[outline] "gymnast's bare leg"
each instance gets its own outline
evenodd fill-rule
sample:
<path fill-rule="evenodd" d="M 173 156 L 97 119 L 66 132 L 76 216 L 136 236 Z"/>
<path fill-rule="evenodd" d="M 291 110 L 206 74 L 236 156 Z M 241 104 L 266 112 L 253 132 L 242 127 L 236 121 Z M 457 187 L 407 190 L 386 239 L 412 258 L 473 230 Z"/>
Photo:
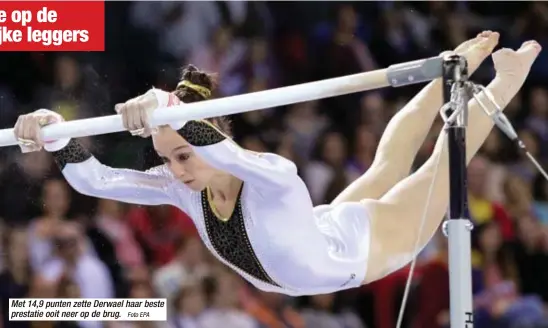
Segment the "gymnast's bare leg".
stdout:
<path fill-rule="evenodd" d="M 334 200 L 332 204 L 337 204 L 350 201 L 359 201 L 367 198 L 378 199 L 397 183 L 409 175 L 415 157 L 426 137 L 443 104 L 441 79 L 437 79 L 426 86 L 402 109 L 391 119 L 382 136 L 373 162 L 368 171 L 349 186 Z M 499 33 L 487 31 L 479 34 L 476 38 L 467 41 L 457 47 L 454 52 L 465 57 L 468 61 L 469 73 L 472 74 L 491 53 L 499 41 Z"/>
<path fill-rule="evenodd" d="M 363 200 L 371 218 L 371 241 L 367 266 L 367 273 L 364 283 L 375 281 L 400 268 L 409 262 L 416 252 L 414 248 L 429 195 L 429 190 L 433 180 L 432 191 L 423 231 L 419 243 L 421 249 L 431 238 L 439 226 L 449 203 L 449 160 L 445 134 L 441 133 L 433 154 L 421 168 L 395 186 L 379 200 Z M 487 88 L 493 95 L 496 102 L 504 108 L 521 88 L 529 72 L 532 64 L 542 48 L 534 40 L 523 44 L 520 50 L 502 49 L 492 55 L 497 75 Z M 493 127 L 493 122 L 481 109 L 475 100 L 470 100 L 469 105 L 469 115 L 466 150 L 468 162 L 476 154 Z M 479 96 L 484 104 L 490 104 L 490 110 L 495 109 L 483 93 Z"/>

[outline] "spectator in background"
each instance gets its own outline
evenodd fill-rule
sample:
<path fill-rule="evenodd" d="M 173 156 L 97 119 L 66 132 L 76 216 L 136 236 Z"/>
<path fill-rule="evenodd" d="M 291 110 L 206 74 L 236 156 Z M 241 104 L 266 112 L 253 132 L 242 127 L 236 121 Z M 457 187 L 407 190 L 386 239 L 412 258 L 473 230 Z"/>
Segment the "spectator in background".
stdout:
<path fill-rule="evenodd" d="M 546 226 L 548 226 L 548 182 L 543 175 L 539 173 L 536 177 L 533 183 L 533 196 L 534 200 L 533 205 L 534 214 L 540 221 L 540 222 Z"/>
<path fill-rule="evenodd" d="M 178 67 L 185 57 L 189 56 L 192 50 L 207 43 L 214 30 L 222 24 L 222 19 L 218 4 L 208 1 L 170 2 L 162 2 L 138 1 L 132 3 L 130 15 L 132 23 L 136 26 L 153 32 L 159 40 L 159 47 L 163 53 L 168 55 L 176 60 Z"/>
<path fill-rule="evenodd" d="M 269 293 L 256 290 L 244 301 L 244 310 L 248 313 L 259 323 L 258 328 L 305 328 L 306 326 L 304 319 L 290 304 L 289 299 L 285 295 L 274 293 Z"/>
<path fill-rule="evenodd" d="M 474 296 L 474 304 L 479 314 L 484 316 L 485 320 L 495 326 L 512 327 L 518 327 L 525 324 L 533 325 L 544 323 L 542 301 L 536 296 L 521 295 L 520 290 L 519 269 L 516 262 L 515 249 L 511 245 L 503 243 L 499 228 L 495 223 L 491 222 L 482 226 L 477 233 L 478 241 L 478 248 L 481 255 L 484 286 L 484 291 Z"/>
<path fill-rule="evenodd" d="M 523 91 L 519 91 L 516 95 L 510 102 L 504 111 L 505 114 L 513 124 L 517 122 L 520 123 L 523 121 L 525 114 L 523 109 L 524 103 L 523 95 Z M 499 153 L 498 156 L 503 156 L 504 154 Z"/>
<path fill-rule="evenodd" d="M 115 292 L 115 297 L 125 297 L 127 294 L 127 290 L 124 277 L 125 269 L 121 263 L 121 259 L 117 255 L 117 249 L 111 238 L 99 227 L 99 223 L 94 218 L 84 214 L 81 214 L 74 219 L 82 225 L 84 231 L 86 240 L 89 240 L 90 249 L 107 268 L 114 284 Z"/>
<path fill-rule="evenodd" d="M 361 104 L 360 123 L 368 126 L 371 132 L 377 136 L 381 135 L 385 128 L 388 116 L 386 112 L 387 109 L 385 100 L 380 92 L 369 92 L 364 95 L 361 99 Z"/>
<path fill-rule="evenodd" d="M 254 135 L 250 135 L 244 138 L 243 138 L 241 143 L 242 147 L 248 150 L 255 152 L 266 152 L 268 151 L 266 146 L 262 141 L 259 136 Z"/>
<path fill-rule="evenodd" d="M 322 61 L 322 65 L 325 65 L 326 73 L 327 77 L 336 77 L 375 69 L 377 65 L 368 47 L 363 41 L 356 37 L 356 33 L 359 23 L 359 15 L 351 4 L 343 4 L 338 7 L 335 28 L 327 45 L 325 56 L 330 60 Z"/>
<path fill-rule="evenodd" d="M 504 207 L 514 222 L 518 222 L 519 218 L 530 216 L 533 210 L 532 197 L 530 186 L 521 178 L 515 175 L 508 175 L 503 185 L 503 189 L 505 197 Z"/>
<path fill-rule="evenodd" d="M 147 263 L 155 267 L 159 267 L 168 263 L 172 260 L 175 254 L 175 246 L 174 242 L 186 235 L 195 234 L 196 230 L 190 218 L 184 213 L 175 207 L 166 205 L 160 206 L 138 207 L 132 208 L 127 214 L 127 220 L 132 228 L 137 240 L 143 249 Z"/>
<path fill-rule="evenodd" d="M 364 326 L 356 314 L 351 311 L 344 311 L 337 313 L 335 306 L 335 302 L 336 294 L 325 294 L 323 295 L 315 295 L 309 297 L 309 305 L 302 313 L 302 315 L 307 327 L 322 328 L 363 328 Z"/>
<path fill-rule="evenodd" d="M 528 184 L 532 183 L 533 180 L 537 173 L 537 169 L 531 161 L 522 153 L 520 153 L 518 160 L 513 164 L 509 168 L 512 173 L 518 176 L 522 179 Z M 537 134 L 532 130 L 523 129 L 518 132 L 519 138 L 524 144 L 529 153 L 535 158 L 539 158 L 540 152 L 540 140 Z"/>
<path fill-rule="evenodd" d="M 532 2 L 530 5 L 522 7 L 515 11 L 517 14 L 512 17 L 508 31 L 511 37 L 509 41 L 513 44 L 519 44 L 526 39 L 534 38 L 537 37 L 541 45 L 545 47 L 548 41 L 546 37 L 548 26 L 548 17 L 546 4 L 541 2 Z M 545 81 L 548 72 L 546 63 L 548 62 L 548 56 L 544 53 L 539 56 L 532 67 L 530 79 L 531 80 L 537 83 Z"/>
<path fill-rule="evenodd" d="M 431 34 L 430 36 L 437 49 L 451 49 L 453 48 L 467 38 L 467 32 L 468 26 L 467 21 L 463 16 L 452 18 L 453 14 L 459 11 L 459 3 L 441 2 L 429 2 L 424 4 L 429 15 L 431 30 Z"/>
<path fill-rule="evenodd" d="M 328 203 L 349 183 L 349 175 L 345 168 L 347 153 L 347 147 L 345 138 L 341 133 L 333 131 L 327 131 L 317 141 L 312 159 L 303 169 L 303 178 L 308 187 L 312 200 L 314 204 L 321 204 Z M 328 199 L 328 193 L 332 199 Z"/>
<path fill-rule="evenodd" d="M 436 141 L 440 133 L 443 133 L 443 127 L 444 123 L 440 118 L 434 121 L 433 125 L 419 151 L 417 155 L 413 164 L 412 171 L 418 170 L 431 155 L 436 143 Z"/>
<path fill-rule="evenodd" d="M 199 324 L 200 317 L 206 307 L 206 299 L 203 288 L 203 281 L 198 283 L 194 282 L 190 284 L 182 286 L 177 292 L 177 294 L 173 297 L 174 313 L 170 320 L 172 328 L 201 328 Z"/>
<path fill-rule="evenodd" d="M 2 101 L 2 111 L 0 114 L 0 126 L 3 128 L 12 128 L 12 122 L 15 122 L 17 120 L 17 116 L 20 111 L 20 104 L 18 104 L 17 100 L 12 91 L 10 87 L 4 84 L 0 83 L 0 98 Z M 5 149 L 1 150 L 2 155 L 6 153 Z M 4 155 L 1 160 L 5 160 Z"/>
<path fill-rule="evenodd" d="M 63 221 L 68 220 L 67 215 L 69 208 L 71 199 L 67 184 L 64 180 L 56 179 L 50 179 L 44 182 L 42 194 L 43 214 L 32 221 L 29 227 L 29 240 L 31 264 L 34 270 L 39 271 L 53 256 L 54 247 L 53 240 L 58 229 Z"/>
<path fill-rule="evenodd" d="M 508 173 L 507 167 L 503 164 L 504 158 L 502 154 L 504 147 L 501 137 L 501 131 L 494 129 L 490 134 L 482 146 L 480 153 L 483 159 L 488 162 L 488 169 L 485 173 L 487 176 L 479 180 L 485 180 L 486 185 L 483 189 L 485 196 L 485 198 L 500 204 L 504 202 L 503 184 Z"/>
<path fill-rule="evenodd" d="M 238 119 L 233 122 L 235 133 L 234 137 L 240 140 L 250 136 L 252 137 L 256 137 L 262 141 L 260 142 L 269 143 L 270 140 L 279 138 L 278 134 L 271 136 L 269 134 L 272 129 L 269 116 L 267 111 L 251 111 L 242 114 Z"/>
<path fill-rule="evenodd" d="M 294 162 L 298 170 L 299 170 L 303 163 L 302 154 L 295 152 L 295 143 L 293 139 L 292 135 L 288 134 L 282 137 L 281 140 L 277 146 L 276 151 L 277 154 L 286 158 Z"/>
<path fill-rule="evenodd" d="M 31 293 L 32 274 L 33 272 L 29 262 L 27 238 L 27 233 L 25 227 L 14 227 L 4 230 L 2 236 L 2 245 L 5 267 L 0 274 L 0 294 L 2 325 L 6 328 L 31 328 L 31 322 L 9 321 L 9 298 L 21 298 L 32 297 Z"/>
<path fill-rule="evenodd" d="M 245 73 L 246 79 L 258 78 L 267 82 L 265 88 L 270 89 L 276 86 L 278 79 L 276 75 L 276 67 L 268 41 L 265 38 L 258 37 L 251 39 L 248 58 L 246 65 Z"/>
<path fill-rule="evenodd" d="M 373 133 L 371 128 L 367 125 L 363 125 L 358 126 L 355 132 L 353 152 L 347 165 L 347 170 L 349 173 L 349 181 L 353 181 L 363 175 L 371 165 L 373 161 L 378 142 L 377 136 Z"/>
<path fill-rule="evenodd" d="M 515 245 L 518 268 L 520 278 L 520 283 L 522 292 L 529 295 L 536 294 L 540 296 L 544 302 L 548 304 L 548 250 L 545 246 L 546 237 L 545 232 L 546 228 L 542 226 L 538 220 L 530 216 L 521 217 L 517 224 L 517 241 Z"/>
<path fill-rule="evenodd" d="M 66 54 L 60 54 L 55 59 L 54 67 L 55 69 L 55 83 L 53 87 L 43 87 L 37 92 L 35 100 L 38 108 L 47 108 L 60 113 L 67 120 L 71 120 L 100 115 L 110 112 L 108 91 L 99 81 L 97 74 L 91 67 L 84 67 L 76 57 Z"/>
<path fill-rule="evenodd" d="M 205 251 L 204 246 L 201 241 L 197 236 L 191 236 L 178 239 L 175 244 L 175 256 L 172 261 L 158 269 L 153 276 L 153 284 L 156 291 L 161 297 L 170 298 L 178 291 L 181 285 L 185 286 L 195 281 L 199 281 L 207 276 L 210 272 L 209 264 L 207 262 L 208 253 Z"/>
<path fill-rule="evenodd" d="M 422 271 L 421 279 L 416 292 L 416 315 L 413 321 L 412 327 L 419 328 L 424 328 L 428 327 L 435 328 L 441 328 L 446 326 L 449 321 L 449 288 L 448 251 L 447 238 L 439 232 L 434 236 L 438 246 L 437 252 L 430 261 L 423 266 Z"/>
<path fill-rule="evenodd" d="M 87 244 L 83 235 L 82 229 L 76 222 L 64 222 L 58 226 L 54 235 L 55 257 L 44 266 L 40 274 L 40 278 L 51 286 L 52 290 L 56 290 L 63 279 L 69 279 L 77 284 L 81 297 L 86 298 L 110 298 L 114 296 L 114 286 L 108 270 L 104 264 L 92 254 L 86 251 Z M 79 323 L 82 328 L 95 327 L 103 327 L 103 323 L 87 321 Z"/>
<path fill-rule="evenodd" d="M 548 141 L 548 91 L 541 87 L 535 87 L 530 91 L 529 98 L 529 102 L 530 112 L 526 121 L 526 126 L 537 134 L 543 142 Z"/>
<path fill-rule="evenodd" d="M 43 184 L 50 174 L 53 163 L 50 155 L 45 152 L 35 152 L 28 154 L 19 154 L 15 156 L 15 160 L 4 170 L 0 174 L 0 193 L 2 196 L 0 202 L 0 216 L 8 222 L 19 223 L 23 220 L 27 221 L 42 214 L 43 209 L 40 201 L 36 201 L 42 197 Z"/>
<path fill-rule="evenodd" d="M 221 26 L 215 31 L 211 43 L 202 45 L 201 47 L 197 47 L 191 54 L 188 61 L 207 71 L 218 73 L 220 78 L 218 91 L 220 96 L 229 96 L 244 93 L 246 85 L 242 69 L 247 51 L 247 44 L 240 39 L 234 36 L 231 27 L 227 26 Z"/>
<path fill-rule="evenodd" d="M 385 67 L 397 63 L 413 60 L 412 58 L 420 58 L 422 54 L 414 35 L 412 32 L 413 28 L 408 24 L 404 13 L 407 9 L 404 5 L 396 2 L 386 10 L 382 10 L 376 27 L 371 45 L 378 52 L 375 58 L 381 67 Z M 466 35 L 462 38 L 457 40 L 455 44 L 444 49 L 453 49 L 467 39 Z"/>
<path fill-rule="evenodd" d="M 329 78 L 336 77 L 374 70 L 378 66 L 367 45 L 360 39 L 356 35 L 356 30 L 359 25 L 359 15 L 351 4 L 343 4 L 338 7 L 336 14 L 336 21 L 335 28 L 328 43 L 319 45 L 316 51 L 319 55 L 317 61 L 318 70 L 320 78 Z M 349 112 L 346 110 L 359 108 L 360 94 L 351 94 L 335 99 L 327 99 L 325 102 L 329 109 L 328 113 L 335 122 L 352 128 L 359 119 L 359 111 Z"/>
<path fill-rule="evenodd" d="M 486 191 L 490 186 L 490 164 L 487 159 L 478 155 L 471 160 L 468 166 L 468 204 L 471 217 L 475 223 L 479 225 L 493 221 L 500 227 L 503 236 L 507 241 L 514 237 L 513 225 L 510 217 L 502 205 L 494 202 L 487 198 Z"/>
<path fill-rule="evenodd" d="M 303 160 L 309 160 L 316 142 L 327 126 L 329 122 L 327 118 L 319 112 L 318 107 L 319 103 L 316 101 L 312 102 L 305 102 L 291 105 L 284 120 L 284 124 L 287 134 L 291 135 L 293 142 L 293 146 L 295 153 L 300 154 Z"/>
<path fill-rule="evenodd" d="M 133 232 L 125 219 L 122 209 L 122 205 L 118 202 L 112 200 L 100 199 L 98 204 L 98 208 L 95 220 L 98 226 L 112 241 L 115 247 L 116 253 L 116 257 L 126 272 L 134 268 L 144 266 L 144 258 L 141 250 L 138 244 L 134 239 Z"/>
<path fill-rule="evenodd" d="M 67 275 L 63 275 L 60 279 L 57 285 L 57 291 L 55 297 L 58 298 L 81 298 L 80 290 L 78 286 L 75 281 L 71 277 Z M 52 328 L 79 328 L 79 325 L 77 321 L 62 321 L 53 323 Z"/>
<path fill-rule="evenodd" d="M 240 301 L 240 291 L 242 287 L 243 280 L 233 273 L 223 269 L 221 274 L 212 279 L 206 280 L 206 296 L 208 300 L 208 308 L 200 317 L 198 322 L 200 328 L 215 328 L 219 327 L 228 328 L 257 328 L 257 322 L 247 313 L 243 311 Z"/>

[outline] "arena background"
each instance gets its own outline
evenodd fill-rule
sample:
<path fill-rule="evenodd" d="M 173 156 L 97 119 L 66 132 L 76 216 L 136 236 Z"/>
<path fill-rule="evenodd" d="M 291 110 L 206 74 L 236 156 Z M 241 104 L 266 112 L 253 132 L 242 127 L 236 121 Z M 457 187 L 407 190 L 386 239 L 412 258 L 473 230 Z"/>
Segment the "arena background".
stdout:
<path fill-rule="evenodd" d="M 547 50 L 548 5 L 541 2 L 275 2 L 217 2 L 107 2 L 106 7 L 106 52 L 100 53 L 0 53 L 0 127 L 12 127 L 18 115 L 40 108 L 50 108 L 71 119 L 113 114 L 114 105 L 144 92 L 152 86 L 173 89 L 186 62 L 220 74 L 218 97 L 222 97 L 382 68 L 395 63 L 436 55 L 487 29 L 501 32 L 501 46 L 514 47 L 533 37 Z M 116 297 L 167 297 L 172 305 L 168 323 L 119 323 L 103 327 L 246 328 L 394 328 L 407 269 L 369 286 L 337 294 L 298 299 L 256 291 L 213 260 L 198 240 L 187 215 L 170 206 L 142 207 L 76 195 L 60 176 L 49 155 L 44 152 L 22 155 L 16 147 L 0 149 L 0 213 L 3 234 L 0 286 L 3 327 L 92 327 L 81 323 L 26 323 L 6 321 L 8 297 L 85 297 L 91 288 Z M 477 327 L 545 327 L 548 296 L 548 185 L 501 134 L 494 131 L 469 167 L 470 213 L 475 222 L 473 271 Z M 296 162 L 316 204 L 328 202 L 355 178 L 367 170 L 386 122 L 419 88 L 407 87 L 399 89 L 386 89 L 233 116 L 234 138 L 249 150 L 276 152 Z M 416 328 L 447 327 L 449 299 L 446 240 L 437 236 L 420 256 L 404 326 Z M 536 62 L 525 87 L 506 111 L 531 151 L 542 160 L 546 159 L 548 132 L 548 53 L 545 49 Z M 110 166 L 146 169 L 156 161 L 149 141 L 131 137 L 127 132 L 84 140 L 95 155 Z M 87 227 L 85 235 L 57 237 L 58 225 L 71 220 L 79 221 Z M 73 252 L 82 259 L 76 267 L 65 266 L 63 273 L 53 271 L 50 264 Z M 494 75 L 490 58 L 473 77 L 474 82 L 486 83 Z M 437 123 L 417 159 L 417 165 L 426 159 L 440 127 Z"/>

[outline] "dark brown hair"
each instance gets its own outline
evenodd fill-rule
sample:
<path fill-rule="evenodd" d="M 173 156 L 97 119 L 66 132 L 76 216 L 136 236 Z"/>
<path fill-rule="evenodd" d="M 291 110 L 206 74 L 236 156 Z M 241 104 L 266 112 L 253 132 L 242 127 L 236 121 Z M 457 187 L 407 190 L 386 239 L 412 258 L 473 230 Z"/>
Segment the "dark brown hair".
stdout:
<path fill-rule="evenodd" d="M 215 75 L 201 71 L 193 65 L 189 64 L 183 68 L 182 73 L 181 81 L 187 81 L 193 84 L 206 88 L 213 94 L 217 85 L 217 80 Z M 183 103 L 190 103 L 208 100 L 199 92 L 187 86 L 181 85 L 173 92 Z M 218 127 L 223 133 L 230 135 L 231 131 L 230 122 L 227 117 L 222 116 L 218 117 L 206 119 Z"/>

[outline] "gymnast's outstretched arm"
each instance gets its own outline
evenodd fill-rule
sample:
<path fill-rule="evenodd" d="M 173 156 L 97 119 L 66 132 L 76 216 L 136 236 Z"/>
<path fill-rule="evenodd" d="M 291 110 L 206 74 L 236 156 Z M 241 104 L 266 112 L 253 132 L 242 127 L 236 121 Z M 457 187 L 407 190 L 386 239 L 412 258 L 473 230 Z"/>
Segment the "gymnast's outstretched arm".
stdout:
<path fill-rule="evenodd" d="M 144 205 L 151 205 L 174 204 L 166 189 L 174 180 L 170 178 L 170 174 L 165 165 L 155 167 L 145 171 L 140 171 L 128 169 L 112 168 L 101 163 L 76 140 L 72 140 L 60 150 L 52 152 L 55 160 L 67 182 L 77 191 L 82 194 L 94 197 L 111 199 L 123 202 Z"/>
<path fill-rule="evenodd" d="M 164 165 L 156 167 L 146 171 L 113 168 L 102 164 L 84 147 L 76 139 L 69 139 L 59 140 L 52 143 L 43 143 L 40 137 L 40 130 L 42 126 L 63 121 L 62 116 L 52 111 L 42 109 L 19 117 L 14 130 L 16 137 L 24 143 L 20 146 L 24 152 L 37 151 L 43 148 L 52 154 L 63 175 L 71 186 L 80 193 L 90 196 L 115 200 L 133 204 L 150 205 L 174 204 L 167 191 L 168 186 L 175 181 L 171 177 L 170 173 Z"/>
<path fill-rule="evenodd" d="M 391 119 L 384 132 L 378 146 L 374 161 L 368 171 L 349 186 L 334 200 L 334 204 L 350 201 L 358 201 L 365 198 L 378 199 L 397 183 L 409 175 L 413 162 L 431 127 L 443 103 L 442 92 L 442 82 L 440 78 L 428 84 Z M 465 42 L 455 49 L 455 53 L 462 55 L 467 59 L 470 73 L 471 75 L 491 53 L 498 42 L 499 34 L 494 32 L 487 31 L 480 34 L 475 38 Z"/>
<path fill-rule="evenodd" d="M 15 126 L 15 134 L 20 139 L 37 142 L 30 151 L 43 147 L 52 153 L 56 162 L 70 185 L 77 191 L 88 196 L 112 199 L 125 202 L 145 205 L 174 204 L 173 193 L 167 190 L 171 187 L 177 188 L 178 205 L 184 205 L 185 195 L 189 195 L 190 190 L 174 176 L 166 166 L 162 165 L 143 172 L 134 170 L 113 168 L 102 164 L 76 140 L 59 140 L 51 144 L 41 142 L 39 135 L 41 121 L 53 124 L 63 120 L 59 114 L 46 110 L 39 110 L 33 113 L 21 116 Z M 297 176 L 296 166 L 290 161 L 276 154 L 250 152 L 240 147 L 208 121 L 188 121 L 177 131 L 192 147 L 194 152 L 213 167 L 228 173 L 256 188 L 255 191 L 259 193 L 278 190 L 292 186 Z M 167 92 L 156 90 L 155 94 L 167 96 Z"/>

